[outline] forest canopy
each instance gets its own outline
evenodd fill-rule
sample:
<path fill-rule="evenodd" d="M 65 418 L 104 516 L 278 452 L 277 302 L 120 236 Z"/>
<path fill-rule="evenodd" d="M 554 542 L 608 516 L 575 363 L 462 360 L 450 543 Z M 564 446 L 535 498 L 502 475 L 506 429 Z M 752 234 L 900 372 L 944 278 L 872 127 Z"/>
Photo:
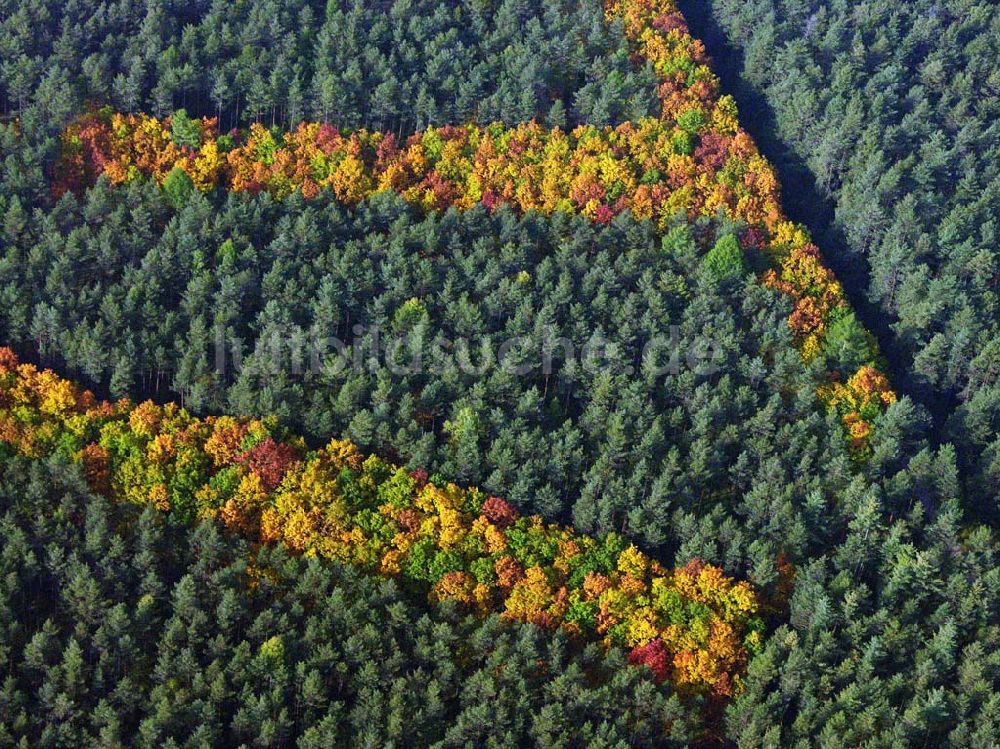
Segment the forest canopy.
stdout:
<path fill-rule="evenodd" d="M 512 125 L 534 119 L 557 126 L 584 122 L 599 125 L 634 119 L 656 112 L 655 78 L 647 66 L 634 66 L 620 26 L 604 24 L 602 4 L 595 0 L 406 0 L 367 2 L 356 0 L 242 0 L 234 3 L 217 0 L 112 0 L 96 4 L 82 0 L 7 2 L 0 24 L 3 60 L 0 73 L 1 110 L 45 127 L 60 126 L 47 115 L 81 110 L 86 103 L 108 103 L 123 111 L 164 115 L 183 107 L 195 116 L 216 115 L 223 130 L 256 122 L 294 126 L 303 120 L 315 120 L 343 127 L 366 127 L 405 135 L 432 125 L 501 121 Z"/>
<path fill-rule="evenodd" d="M 365 2 L 9 0 L 0 15 L 0 347 L 0 394 L 0 744 L 195 746 L 463 745 L 991 747 L 1000 729 L 1000 568 L 998 564 L 995 264 L 997 11 L 988 3 L 710 2 L 683 16 L 673 0 L 476 0 Z"/>
<path fill-rule="evenodd" d="M 78 467 L 63 459 L 36 461 L 5 458 L 0 465 L 0 523 L 5 539 L 1 560 L 0 627 L 5 645 L 0 740 L 14 744 L 19 736 L 34 746 L 297 746 L 306 749 L 361 743 L 462 746 L 471 741 L 486 746 L 569 743 L 614 746 L 685 746 L 698 734 L 698 712 L 655 683 L 650 669 L 630 667 L 621 649 L 573 648 L 564 634 L 462 612 L 456 605 L 420 607 L 393 582 L 361 574 L 354 568 L 290 555 L 279 545 L 254 552 L 248 543 L 208 520 L 191 527 L 153 509 L 112 502 L 90 492 Z"/>
<path fill-rule="evenodd" d="M 998 226 L 1000 199 L 1000 16 L 992 2 L 946 4 L 925 0 L 897 3 L 866 3 L 862 13 L 853 2 L 715 1 L 692 12 L 693 23 L 718 28 L 720 54 L 748 120 L 779 170 L 796 217 L 810 224 L 840 272 L 853 280 L 856 303 L 867 303 L 867 318 L 878 325 L 893 362 L 892 375 L 897 387 L 924 403 L 935 416 L 937 439 L 956 444 L 969 497 L 983 517 L 995 517 L 1000 476 L 1000 322 Z"/>

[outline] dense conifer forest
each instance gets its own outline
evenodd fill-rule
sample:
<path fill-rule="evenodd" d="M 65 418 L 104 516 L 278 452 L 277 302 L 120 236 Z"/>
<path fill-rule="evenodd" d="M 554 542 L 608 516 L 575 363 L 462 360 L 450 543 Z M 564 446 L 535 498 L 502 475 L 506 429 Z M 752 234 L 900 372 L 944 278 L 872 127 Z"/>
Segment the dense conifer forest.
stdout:
<path fill-rule="evenodd" d="M 956 445 L 970 498 L 987 517 L 995 512 L 1000 469 L 1000 417 L 998 311 L 1000 184 L 1000 71 L 1000 22 L 994 2 L 870 4 L 714 1 L 691 16 L 714 40 L 752 130 L 774 158 L 798 218 L 807 222 L 857 285 L 854 298 L 871 309 L 867 316 L 885 330 L 883 339 L 893 352 L 895 384 L 927 406 L 935 416 L 938 439 Z"/>
<path fill-rule="evenodd" d="M 993 3 L 878 2 L 601 0 L 240 0 L 0 0 L 0 746 L 450 746 L 989 746 L 1000 736 L 1000 418 L 996 329 L 1000 16 Z"/>

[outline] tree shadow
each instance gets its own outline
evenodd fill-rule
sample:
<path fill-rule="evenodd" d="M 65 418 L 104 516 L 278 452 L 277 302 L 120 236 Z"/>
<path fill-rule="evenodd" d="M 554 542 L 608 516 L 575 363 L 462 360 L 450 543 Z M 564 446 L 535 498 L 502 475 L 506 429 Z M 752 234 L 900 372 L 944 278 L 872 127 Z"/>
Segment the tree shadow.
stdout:
<path fill-rule="evenodd" d="M 911 356 L 898 342 L 892 329 L 893 317 L 871 301 L 866 292 L 872 272 L 868 257 L 852 248 L 843 230 L 835 221 L 835 200 L 823 193 L 806 161 L 778 136 L 778 122 L 776 113 L 765 94 L 742 76 L 742 50 L 731 45 L 725 33 L 711 12 L 710 3 L 691 0 L 679 0 L 678 6 L 686 18 L 693 36 L 703 42 L 712 60 L 713 69 L 722 81 L 723 90 L 734 97 L 739 107 L 740 123 L 754 139 L 760 151 L 775 168 L 781 188 L 782 207 L 791 219 L 807 226 L 820 249 L 824 262 L 832 269 L 843 286 L 846 297 L 863 325 L 875 336 L 887 364 L 886 368 L 895 388 L 909 396 L 928 410 L 934 422 L 934 433 L 940 441 L 947 419 L 957 406 L 956 394 L 919 387 L 910 376 Z"/>

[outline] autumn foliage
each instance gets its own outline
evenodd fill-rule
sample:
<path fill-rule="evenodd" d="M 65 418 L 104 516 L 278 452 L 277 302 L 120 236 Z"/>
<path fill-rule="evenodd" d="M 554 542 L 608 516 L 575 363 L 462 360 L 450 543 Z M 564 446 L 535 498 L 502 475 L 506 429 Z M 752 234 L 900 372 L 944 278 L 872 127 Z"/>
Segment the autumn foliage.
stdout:
<path fill-rule="evenodd" d="M 399 142 L 394 135 L 361 130 L 345 132 L 324 123 L 303 123 L 285 134 L 254 123 L 247 132 L 218 133 L 214 119 L 190 120 L 183 113 L 161 120 L 144 115 L 122 115 L 103 110 L 85 116 L 63 134 L 63 150 L 54 187 L 56 194 L 85 187 L 101 175 L 117 185 L 145 176 L 163 184 L 182 172 L 197 190 L 266 191 L 280 198 L 297 192 L 309 199 L 325 189 L 350 206 L 378 192 L 392 191 L 427 210 L 508 204 L 522 211 L 572 212 L 606 224 L 625 210 L 665 228 L 678 212 L 691 219 L 722 213 L 748 226 L 743 248 L 762 252 L 775 266 L 764 275 L 764 283 L 792 297 L 794 309 L 787 323 L 806 361 L 817 357 L 833 313 L 847 305 L 842 288 L 822 261 L 805 228 L 789 221 L 781 209 L 777 175 L 739 123 L 734 99 L 721 93 L 701 42 L 693 38 L 673 0 L 608 0 L 605 13 L 609 22 L 621 22 L 639 62 L 650 61 L 659 79 L 660 116 L 609 127 L 582 125 L 568 133 L 532 122 L 509 128 L 499 124 L 430 127 Z M 853 445 L 861 455 L 879 412 L 844 411 L 844 424 Z M 183 117 L 184 138 L 175 137 L 177 116 Z M 843 400 L 825 405 L 842 411 Z"/>
<path fill-rule="evenodd" d="M 650 667 L 658 680 L 669 680 L 681 692 L 723 698 L 737 692 L 747 659 L 760 643 L 759 604 L 750 584 L 726 578 L 720 569 L 696 560 L 670 571 L 615 534 L 596 539 L 534 517 L 521 516 L 504 500 L 450 484 L 439 485 L 373 456 L 364 457 L 350 441 L 334 440 L 321 450 L 307 450 L 301 439 L 279 433 L 271 422 L 218 417 L 196 418 L 175 405 L 104 403 L 46 370 L 20 363 L 8 349 L 0 349 L 0 450 L 37 458 L 60 453 L 79 463 L 92 488 L 117 500 L 152 506 L 185 519 L 217 518 L 233 531 L 260 543 L 283 543 L 295 551 L 358 566 L 394 578 L 426 592 L 432 602 L 452 601 L 478 614 L 498 612 L 505 618 L 564 630 L 581 639 L 629 648 L 631 662 Z"/>
<path fill-rule="evenodd" d="M 498 124 L 431 127 L 398 143 L 394 135 L 358 130 L 346 133 L 326 124 L 304 123 L 284 134 L 255 123 L 247 131 L 218 136 L 213 120 L 200 121 L 201 146 L 179 145 L 171 141 L 171 117 L 161 120 L 144 115 L 122 115 L 103 110 L 84 117 L 63 135 L 64 153 L 54 188 L 57 194 L 86 185 L 101 173 L 113 184 L 122 184 L 143 176 L 163 183 L 174 170 L 184 171 L 198 190 L 265 191 L 281 198 L 297 191 L 308 198 L 330 189 L 339 201 L 352 206 L 377 192 L 392 191 L 428 210 L 510 204 L 522 211 L 573 212 L 606 224 L 624 210 L 665 223 L 677 213 L 712 216 L 719 210 L 776 227 L 777 186 L 769 167 L 755 152 L 751 139 L 721 112 L 734 109 L 731 100 L 723 98 L 707 116 L 683 117 L 675 122 L 651 117 L 613 127 L 580 126 L 568 133 L 530 122 L 510 128 Z M 776 193 L 771 200 L 760 201 L 763 184 Z M 698 146 L 699 134 L 713 136 L 706 147 Z"/>
<path fill-rule="evenodd" d="M 845 384 L 837 382 L 821 389 L 821 395 L 827 404 L 840 413 L 847 428 L 853 446 L 859 449 L 864 446 L 871 433 L 871 424 L 885 407 L 895 402 L 896 397 L 886 376 L 875 368 L 869 366 L 860 368 Z"/>

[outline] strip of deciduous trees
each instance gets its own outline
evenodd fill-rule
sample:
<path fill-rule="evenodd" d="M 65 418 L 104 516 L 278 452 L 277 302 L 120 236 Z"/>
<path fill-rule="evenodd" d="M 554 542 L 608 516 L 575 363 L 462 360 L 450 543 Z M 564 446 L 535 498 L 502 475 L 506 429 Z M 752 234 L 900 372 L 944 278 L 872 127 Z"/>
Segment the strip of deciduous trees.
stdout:
<path fill-rule="evenodd" d="M 720 569 L 694 560 L 671 572 L 614 534 L 596 539 L 520 514 L 506 501 L 452 485 L 435 486 L 424 473 L 402 470 L 374 456 L 365 458 L 350 442 L 334 440 L 321 450 L 307 451 L 301 440 L 278 433 L 264 421 L 214 417 L 199 420 L 176 406 L 100 402 L 49 371 L 19 363 L 9 349 L 0 350 L 0 442 L 15 454 L 38 459 L 58 452 L 79 462 L 92 489 L 109 497 L 170 512 L 183 520 L 219 518 L 229 529 L 255 542 L 279 542 L 296 551 L 350 564 L 427 587 L 431 602 L 455 601 L 482 615 L 501 610 L 502 616 L 631 649 L 630 661 L 649 666 L 661 682 L 668 679 L 681 691 L 727 698 L 736 690 L 748 656 L 762 641 L 758 602 L 750 585 L 726 578 Z"/>

